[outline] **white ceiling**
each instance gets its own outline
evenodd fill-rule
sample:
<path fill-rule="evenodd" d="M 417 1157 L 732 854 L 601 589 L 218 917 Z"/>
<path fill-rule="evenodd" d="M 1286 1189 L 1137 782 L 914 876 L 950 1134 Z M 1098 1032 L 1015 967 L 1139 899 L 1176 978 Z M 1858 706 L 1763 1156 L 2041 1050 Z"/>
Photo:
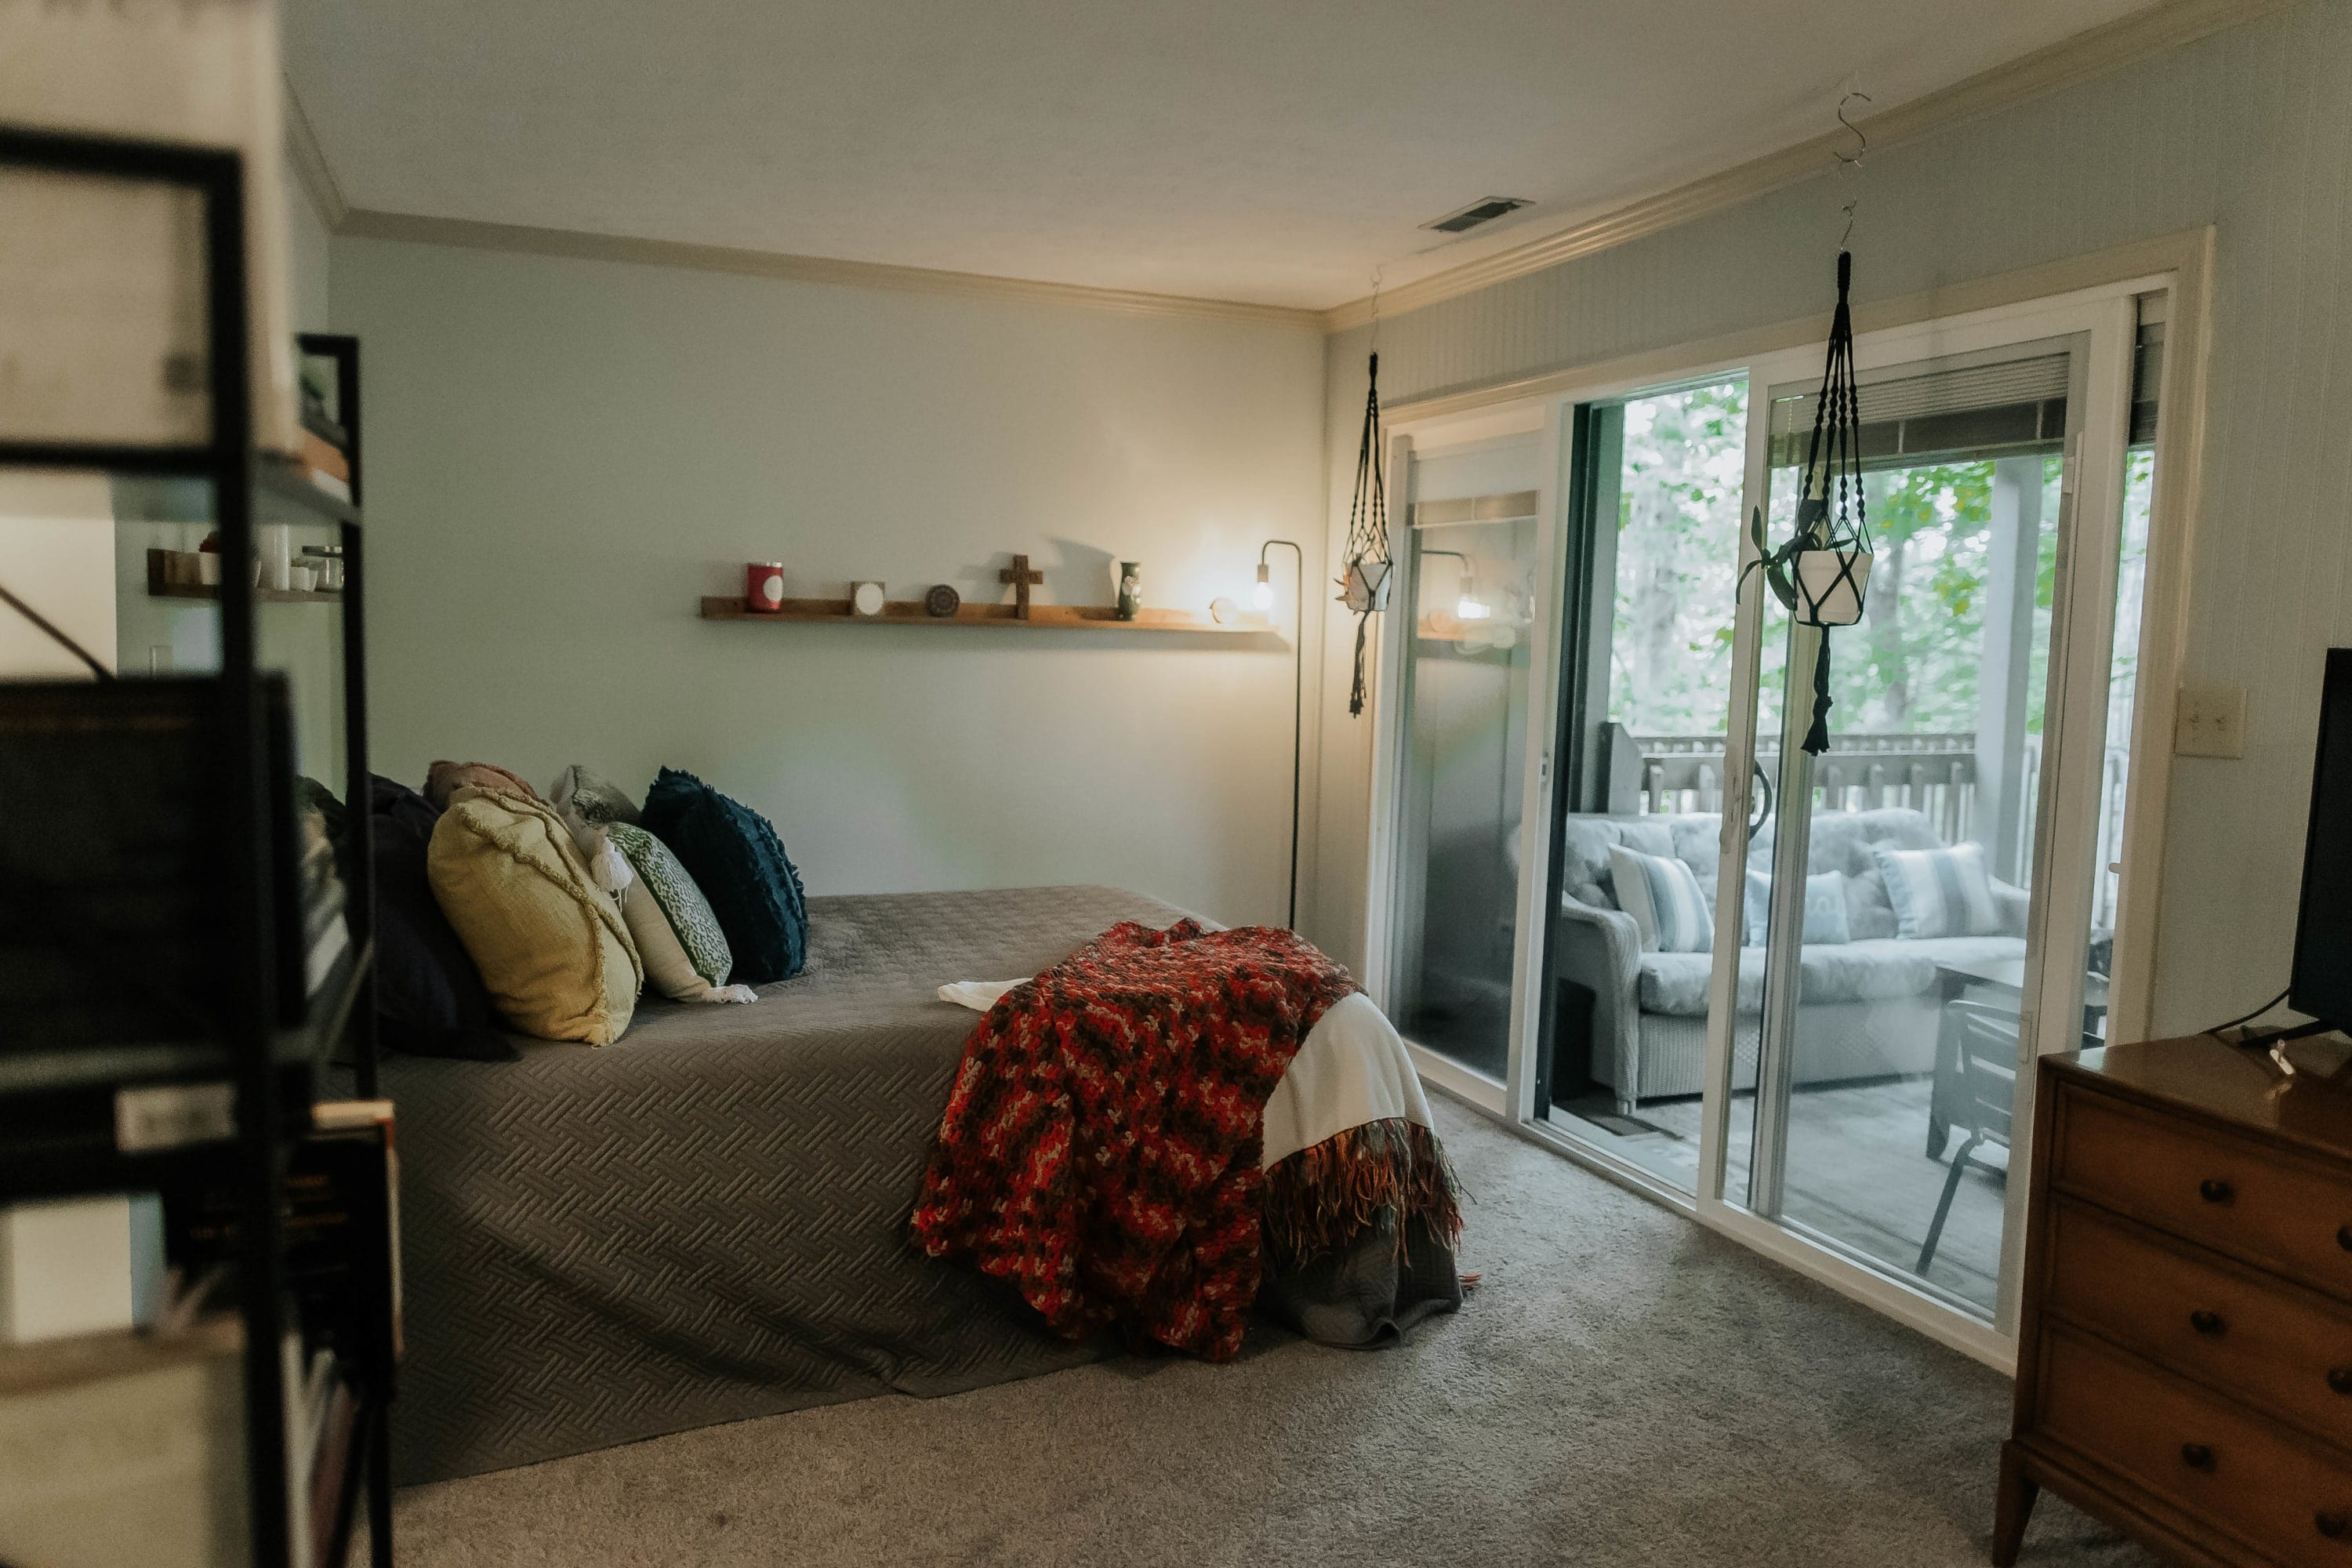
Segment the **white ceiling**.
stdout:
<path fill-rule="evenodd" d="M 351 207 L 1309 308 L 1360 298 L 1377 264 L 1390 285 L 1410 280 L 1823 132 L 1843 86 L 1858 85 L 1882 110 L 2141 7 L 2147 0 L 287 0 L 287 69 Z M 1418 226 L 1488 194 L 1533 198 L 1536 206 L 1450 243 Z"/>

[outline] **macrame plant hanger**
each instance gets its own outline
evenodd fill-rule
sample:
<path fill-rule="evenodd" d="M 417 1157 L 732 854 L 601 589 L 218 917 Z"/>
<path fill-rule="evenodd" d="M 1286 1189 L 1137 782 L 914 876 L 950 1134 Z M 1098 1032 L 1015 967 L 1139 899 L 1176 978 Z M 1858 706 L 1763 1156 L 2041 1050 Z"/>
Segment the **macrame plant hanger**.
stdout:
<path fill-rule="evenodd" d="M 1349 709 L 1350 716 L 1360 716 L 1366 701 L 1366 647 L 1370 616 L 1387 607 L 1391 576 L 1377 375 L 1378 372 L 1379 273 L 1374 273 L 1367 395 L 1355 486 L 1351 504 L 1347 558 L 1339 599 L 1358 618 Z"/>
<path fill-rule="evenodd" d="M 1751 531 L 1759 556 L 1755 563 L 1797 624 L 1822 628 L 1814 664 L 1812 718 L 1801 749 L 1817 756 L 1829 749 L 1831 643 L 1828 628 L 1856 624 L 1863 616 L 1873 558 L 1859 462 L 1859 412 L 1849 293 L 1853 268 L 1849 242 L 1858 199 L 1847 202 L 1836 271 L 1836 305 L 1828 343 L 1827 363 L 1800 487 L 1794 536 L 1777 550 L 1767 550 L 1762 509 L 1751 511 Z M 1851 92 L 1839 105 L 1838 119 L 1861 142 L 1853 156 L 1838 155 L 1847 170 L 1859 170 L 1867 138 L 1844 117 L 1845 102 L 1867 96 Z"/>

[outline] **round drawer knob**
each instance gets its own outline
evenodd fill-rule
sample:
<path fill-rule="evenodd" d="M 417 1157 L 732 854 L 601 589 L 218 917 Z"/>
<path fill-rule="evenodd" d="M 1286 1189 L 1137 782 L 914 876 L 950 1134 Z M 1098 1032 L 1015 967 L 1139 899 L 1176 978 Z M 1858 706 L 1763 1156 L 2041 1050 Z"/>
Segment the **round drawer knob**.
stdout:
<path fill-rule="evenodd" d="M 2195 1310 L 2189 1315 L 2189 1323 L 2196 1331 L 2205 1336 L 2219 1336 L 2225 1331 L 2226 1322 L 2220 1314 L 2208 1310 Z"/>
<path fill-rule="evenodd" d="M 2341 1539 L 2352 1531 L 2352 1516 L 2342 1510 L 2322 1510 L 2315 1515 L 2315 1527 L 2320 1534 L 2330 1539 Z"/>
<path fill-rule="evenodd" d="M 2215 1454 L 2208 1445 L 2191 1442 L 2183 1444 L 2180 1450 L 2183 1462 L 2193 1469 L 2210 1473 L 2215 1468 Z"/>
<path fill-rule="evenodd" d="M 2352 1366 L 2337 1366 L 2330 1369 L 2326 1375 L 2326 1384 L 2334 1393 L 2345 1395 L 2352 1395 Z"/>
<path fill-rule="evenodd" d="M 2233 1187 L 2228 1181 L 2216 1178 L 2209 1178 L 2200 1182 L 2199 1191 L 2200 1197 L 2206 1202 L 2218 1205 L 2229 1203 L 2234 1196 Z M 2344 1243 L 2344 1231 L 2352 1231 L 2352 1225 L 2339 1229 L 2339 1243 L 2352 1247 L 2352 1243 Z"/>

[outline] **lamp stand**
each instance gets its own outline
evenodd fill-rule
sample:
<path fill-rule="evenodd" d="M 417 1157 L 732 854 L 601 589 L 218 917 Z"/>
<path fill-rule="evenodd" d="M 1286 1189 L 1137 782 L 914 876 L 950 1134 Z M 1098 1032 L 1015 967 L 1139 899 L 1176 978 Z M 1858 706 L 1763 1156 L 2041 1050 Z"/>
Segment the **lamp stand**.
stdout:
<path fill-rule="evenodd" d="M 1294 655 L 1294 742 L 1287 929 L 1297 931 L 1297 900 L 1303 749 L 1304 552 L 1297 542 L 1286 540 L 1269 540 L 1262 546 L 1259 565 L 1262 574 L 1268 569 L 1267 552 L 1277 544 L 1292 549 L 1297 559 L 1295 588 Z"/>

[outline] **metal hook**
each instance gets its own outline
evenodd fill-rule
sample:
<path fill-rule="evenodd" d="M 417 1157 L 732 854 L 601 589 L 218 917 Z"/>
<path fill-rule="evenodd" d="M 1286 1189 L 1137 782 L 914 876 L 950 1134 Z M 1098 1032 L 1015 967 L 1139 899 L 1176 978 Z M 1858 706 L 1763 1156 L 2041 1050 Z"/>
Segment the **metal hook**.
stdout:
<path fill-rule="evenodd" d="M 1835 111 L 1837 119 L 1842 127 L 1855 135 L 1857 145 L 1851 157 L 1842 153 L 1832 153 L 1841 164 L 1850 168 L 1859 168 L 1867 152 L 1868 141 L 1866 134 L 1845 116 L 1846 105 L 1857 99 L 1865 103 L 1874 101 L 1868 95 L 1858 91 L 1850 91 L 1842 98 Z"/>
<path fill-rule="evenodd" d="M 1843 171 L 1860 171 L 1866 154 L 1868 142 L 1867 135 L 1846 116 L 1846 105 L 1857 99 L 1865 103 L 1873 102 L 1868 94 L 1851 90 L 1842 97 L 1835 111 L 1838 123 L 1855 137 L 1857 145 L 1851 155 L 1832 150 L 1832 154 Z M 1859 198 L 1858 193 L 1843 206 L 1845 224 L 1839 244 L 1841 252 L 1848 248 L 1854 225 Z"/>

